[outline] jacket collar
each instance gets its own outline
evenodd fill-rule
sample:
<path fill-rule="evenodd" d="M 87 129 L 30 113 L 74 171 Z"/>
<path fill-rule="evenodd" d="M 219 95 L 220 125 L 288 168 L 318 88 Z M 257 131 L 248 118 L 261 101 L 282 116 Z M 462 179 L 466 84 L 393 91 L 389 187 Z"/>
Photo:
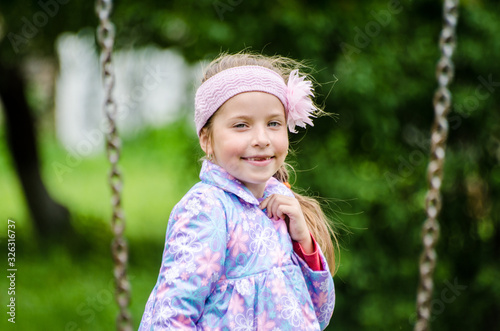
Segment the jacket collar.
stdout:
<path fill-rule="evenodd" d="M 258 199 L 256 198 L 246 186 L 237 179 L 231 175 L 223 168 L 207 160 L 204 160 L 200 174 L 200 178 L 202 182 L 218 187 L 227 192 L 234 194 L 241 199 L 248 203 L 257 205 L 271 194 L 282 194 L 291 195 L 286 191 L 290 190 L 286 186 L 273 177 L 272 177 L 267 181 L 263 197 Z"/>

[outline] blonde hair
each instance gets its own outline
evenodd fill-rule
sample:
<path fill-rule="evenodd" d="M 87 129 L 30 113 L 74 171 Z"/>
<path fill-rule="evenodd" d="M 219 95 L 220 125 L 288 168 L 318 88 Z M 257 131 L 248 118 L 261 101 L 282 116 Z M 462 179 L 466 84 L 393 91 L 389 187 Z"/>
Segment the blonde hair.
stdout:
<path fill-rule="evenodd" d="M 314 198 L 302 195 L 292 190 L 295 197 L 299 202 L 307 224 L 311 233 L 320 247 L 325 257 L 332 275 L 336 272 L 335 246 L 338 252 L 339 245 L 332 225 L 322 209 L 318 201 Z M 231 54 L 223 53 L 209 64 L 205 71 L 202 79 L 202 83 L 219 72 L 233 67 L 251 65 L 258 65 L 272 70 L 281 75 L 285 82 L 288 82 L 289 75 L 292 70 L 306 67 L 301 63 L 292 59 L 280 56 L 266 56 L 259 54 L 245 52 L 241 52 L 236 54 Z M 290 166 L 284 163 L 273 176 L 283 183 L 288 183 L 289 179 L 289 173 L 287 169 Z M 213 115 L 207 122 L 203 128 L 209 140 L 213 143 L 212 126 Z M 324 114 L 323 110 L 318 110 L 316 116 Z M 302 71 L 300 75 L 305 75 Z"/>

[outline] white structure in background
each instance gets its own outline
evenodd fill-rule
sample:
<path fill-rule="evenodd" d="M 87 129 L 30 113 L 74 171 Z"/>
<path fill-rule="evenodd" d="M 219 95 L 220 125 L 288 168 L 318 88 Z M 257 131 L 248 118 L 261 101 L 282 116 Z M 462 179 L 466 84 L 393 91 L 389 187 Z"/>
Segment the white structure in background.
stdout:
<path fill-rule="evenodd" d="M 121 134 L 132 133 L 144 126 L 160 126 L 174 119 L 178 111 L 184 109 L 192 109 L 193 103 L 194 80 L 196 71 L 188 66 L 180 54 L 170 50 L 163 50 L 153 47 L 116 52 L 113 57 L 116 79 L 114 97 L 118 105 L 118 127 Z M 60 72 L 57 80 L 55 109 L 57 134 L 59 139 L 66 148 L 73 153 L 82 156 L 90 155 L 104 148 L 104 134 L 106 130 L 106 122 L 103 112 L 103 95 L 100 65 L 93 36 L 80 37 L 74 34 L 65 34 L 59 37 L 56 44 L 60 62 Z"/>

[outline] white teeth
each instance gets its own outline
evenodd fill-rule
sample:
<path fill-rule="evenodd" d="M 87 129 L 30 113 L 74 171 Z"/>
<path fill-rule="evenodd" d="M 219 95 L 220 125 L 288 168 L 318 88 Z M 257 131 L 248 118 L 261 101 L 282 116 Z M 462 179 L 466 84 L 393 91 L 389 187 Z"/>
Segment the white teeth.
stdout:
<path fill-rule="evenodd" d="M 247 160 L 254 161 L 260 161 L 267 160 L 271 159 L 271 157 L 268 157 L 264 158 L 247 158 Z"/>

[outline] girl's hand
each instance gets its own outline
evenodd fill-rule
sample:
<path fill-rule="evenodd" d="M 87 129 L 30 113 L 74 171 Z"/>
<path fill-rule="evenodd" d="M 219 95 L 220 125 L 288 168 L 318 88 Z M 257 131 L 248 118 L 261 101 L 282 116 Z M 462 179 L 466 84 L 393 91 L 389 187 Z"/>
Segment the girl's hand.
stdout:
<path fill-rule="evenodd" d="M 267 216 L 276 221 L 282 220 L 289 221 L 288 226 L 288 230 L 291 238 L 299 243 L 306 254 L 313 253 L 313 242 L 300 205 L 296 198 L 278 194 L 273 194 L 265 199 L 259 206 L 262 210 L 267 208 Z"/>

